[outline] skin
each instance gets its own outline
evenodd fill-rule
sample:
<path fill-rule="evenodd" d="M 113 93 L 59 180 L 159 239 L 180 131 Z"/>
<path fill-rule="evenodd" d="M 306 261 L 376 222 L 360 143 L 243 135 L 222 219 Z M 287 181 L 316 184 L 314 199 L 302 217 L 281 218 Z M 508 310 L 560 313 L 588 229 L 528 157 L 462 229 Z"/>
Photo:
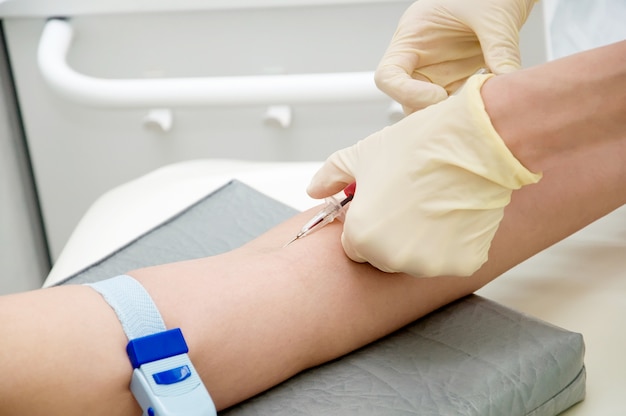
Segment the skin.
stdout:
<path fill-rule="evenodd" d="M 513 154 L 531 171 L 541 171 L 558 163 L 569 154 L 593 148 L 600 142 L 625 140 L 626 123 L 626 40 L 560 59 L 550 63 L 494 78 L 484 85 L 481 92 L 488 112 L 496 129 Z"/>
<path fill-rule="evenodd" d="M 534 159 L 532 151 L 519 159 L 544 171 L 541 182 L 514 192 L 490 249 L 488 262 L 470 278 L 448 277 L 417 279 L 401 274 L 385 274 L 367 264 L 352 263 L 343 253 L 340 242 L 341 224 L 336 222 L 300 241 L 282 248 L 313 212 L 300 214 L 238 249 L 222 255 L 137 270 L 128 272 L 143 284 L 159 308 L 168 327 L 182 327 L 194 363 L 219 409 L 226 408 L 270 387 L 307 368 L 344 355 L 391 332 L 452 301 L 474 292 L 508 269 L 626 203 L 626 135 L 623 125 L 616 121 L 615 133 L 604 139 L 591 140 L 555 155 Z M 0 415 L 141 415 L 128 387 L 132 370 L 124 350 L 127 340 L 113 311 L 94 290 L 84 286 L 65 286 L 0 297 L 0 360 Z M 483 89 L 485 104 L 497 129 L 520 155 L 525 155 L 526 147 L 559 136 L 555 129 L 531 133 L 537 126 L 528 126 L 524 115 L 533 111 L 539 98 L 527 102 L 513 98 L 529 93 L 524 71 L 492 78 Z M 542 82 L 541 94 L 546 97 L 559 83 Z M 531 129 L 522 133 L 528 142 L 516 142 L 519 127 Z M 545 108 L 541 117 L 532 119 L 535 125 L 550 112 Z M 491 94 L 490 85 L 507 94 Z M 566 66 L 575 69 L 578 61 L 569 61 Z M 613 131 L 610 123 L 602 132 L 608 134 Z M 542 78 L 538 68 L 531 79 Z M 545 70 L 550 76 L 553 62 Z M 554 111 L 566 104 L 559 102 Z M 606 108 L 620 108 L 619 103 Z"/>

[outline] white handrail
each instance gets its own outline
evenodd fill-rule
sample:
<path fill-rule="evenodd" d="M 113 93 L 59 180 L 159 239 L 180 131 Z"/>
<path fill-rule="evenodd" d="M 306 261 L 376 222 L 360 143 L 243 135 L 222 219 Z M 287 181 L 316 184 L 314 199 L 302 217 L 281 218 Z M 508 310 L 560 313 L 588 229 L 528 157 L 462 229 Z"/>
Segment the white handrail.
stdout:
<path fill-rule="evenodd" d="M 77 72 L 68 65 L 66 58 L 72 41 L 73 31 L 70 22 L 64 19 L 50 19 L 45 25 L 38 48 L 38 64 L 43 77 L 50 87 L 62 96 L 72 101 L 91 106 L 125 108 L 230 105 L 319 103 L 365 101 L 378 100 L 387 98 L 375 86 L 372 72 L 357 72 L 314 74 L 274 75 L 190 78 L 141 79 L 105 79 L 88 76 Z"/>

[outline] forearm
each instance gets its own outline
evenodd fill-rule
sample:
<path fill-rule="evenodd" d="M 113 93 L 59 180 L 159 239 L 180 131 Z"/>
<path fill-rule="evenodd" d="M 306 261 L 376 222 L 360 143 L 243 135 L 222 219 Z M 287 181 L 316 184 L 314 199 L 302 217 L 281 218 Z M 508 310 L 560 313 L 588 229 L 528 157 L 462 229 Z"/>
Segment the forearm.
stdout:
<path fill-rule="evenodd" d="M 512 152 L 531 171 L 542 171 L 558 162 L 564 154 L 597 145 L 601 141 L 606 141 L 626 139 L 626 40 L 611 45 L 577 54 L 538 66 L 493 78 L 484 84 L 482 91 L 485 106 L 494 126 Z"/>
<path fill-rule="evenodd" d="M 473 291 L 482 284 L 478 281 L 456 278 L 420 281 L 403 275 L 387 275 L 366 264 L 357 264 L 346 258 L 340 244 L 341 224 L 335 223 L 286 248 L 281 247 L 312 213 L 297 216 L 243 247 L 223 255 L 142 269 L 128 273 L 141 282 L 155 301 L 168 327 L 181 327 L 189 346 L 191 358 L 219 409 L 230 406 L 279 383 L 307 368 L 340 356 L 379 338 L 433 310 Z M 113 311 L 93 289 L 83 286 L 65 286 L 0 298 L 0 350 L 11 353 L 0 354 L 0 370 L 13 376 L 0 379 L 0 415 L 44 414 L 57 415 L 132 415 L 141 413 L 129 390 L 132 369 L 125 352 L 126 338 Z"/>
<path fill-rule="evenodd" d="M 191 357 L 200 363 L 204 379 L 219 408 L 229 406 L 268 388 L 305 369 L 338 357 L 377 339 L 433 310 L 475 290 L 478 286 L 475 282 L 453 278 L 419 282 L 405 275 L 387 275 L 366 264 L 358 264 L 349 260 L 343 253 L 339 237 L 341 226 L 335 223 L 310 236 L 287 247 L 281 247 L 313 212 L 309 212 L 285 223 L 240 249 L 222 256 L 131 272 L 144 284 L 166 316 L 167 326 L 181 326 L 189 335 L 190 349 L 199 355 Z"/>

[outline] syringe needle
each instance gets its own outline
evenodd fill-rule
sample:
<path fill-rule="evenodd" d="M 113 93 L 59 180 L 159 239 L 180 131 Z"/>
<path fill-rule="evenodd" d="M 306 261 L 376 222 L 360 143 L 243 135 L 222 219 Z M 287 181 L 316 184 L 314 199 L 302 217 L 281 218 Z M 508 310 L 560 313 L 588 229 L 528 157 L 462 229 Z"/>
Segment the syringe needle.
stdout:
<path fill-rule="evenodd" d="M 289 246 L 290 244 L 314 231 L 319 229 L 331 222 L 341 214 L 342 210 L 353 198 L 356 188 L 356 183 L 352 183 L 343 190 L 346 196 L 343 200 L 339 201 L 333 197 L 327 197 L 325 207 L 319 212 L 308 222 L 303 226 L 297 235 L 283 246 L 283 248 Z"/>
<path fill-rule="evenodd" d="M 287 247 L 288 246 L 299 238 L 299 237 L 297 234 L 295 237 L 285 244 L 284 243 L 283 248 Z"/>

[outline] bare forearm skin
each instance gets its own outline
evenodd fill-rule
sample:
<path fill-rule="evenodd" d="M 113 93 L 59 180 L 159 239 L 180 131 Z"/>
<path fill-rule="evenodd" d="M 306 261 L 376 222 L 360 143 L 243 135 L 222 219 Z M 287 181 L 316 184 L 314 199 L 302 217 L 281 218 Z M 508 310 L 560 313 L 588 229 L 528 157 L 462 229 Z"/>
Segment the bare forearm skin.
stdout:
<path fill-rule="evenodd" d="M 168 327 L 181 327 L 190 348 L 190 354 L 218 408 L 225 408 L 266 389 L 307 368 L 340 356 L 383 336 L 444 304 L 472 292 L 479 284 L 470 280 L 446 278 L 421 282 L 407 276 L 384 274 L 366 264 L 354 263 L 344 256 L 339 239 L 341 224 L 334 224 L 286 248 L 281 247 L 312 213 L 308 212 L 288 221 L 248 245 L 224 255 L 138 270 L 129 273 L 142 282 L 158 306 Z M 95 291 L 85 286 L 67 286 L 5 297 L 0 300 L 0 349 L 13 353 L 0 355 L 0 369 L 13 377 L 0 378 L 0 415 L 130 415 L 141 414 L 128 389 L 132 369 L 125 354 L 126 338 L 114 313 Z"/>
<path fill-rule="evenodd" d="M 602 141 L 623 140 L 626 136 L 626 40 L 614 44 L 570 56 L 539 66 L 492 78 L 483 87 L 481 92 L 484 99 L 486 108 L 494 126 L 513 153 L 531 171 L 542 171 L 555 163 L 567 153 L 584 150 Z"/>

